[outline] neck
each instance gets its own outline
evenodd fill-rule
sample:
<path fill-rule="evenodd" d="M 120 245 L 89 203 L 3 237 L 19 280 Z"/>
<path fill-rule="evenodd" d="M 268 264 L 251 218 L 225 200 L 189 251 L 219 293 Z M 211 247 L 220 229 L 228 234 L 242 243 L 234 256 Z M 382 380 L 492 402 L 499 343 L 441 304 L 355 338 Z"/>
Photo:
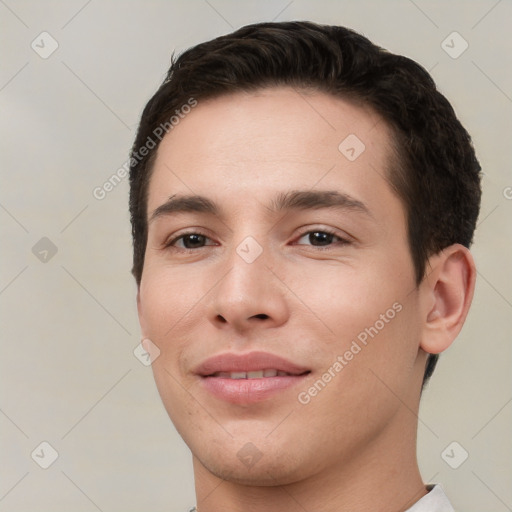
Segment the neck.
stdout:
<path fill-rule="evenodd" d="M 270 486 L 244 485 L 232 480 L 224 480 L 214 475 L 195 456 L 193 462 L 198 512 L 236 512 L 242 510 L 246 512 L 301 512 L 321 509 L 325 512 L 368 512 L 376 510 L 383 512 L 404 512 L 427 493 L 420 475 L 416 458 L 416 419 L 409 409 L 402 407 L 392 423 L 374 439 L 367 443 L 364 450 L 338 463 L 327 467 L 298 481 Z"/>

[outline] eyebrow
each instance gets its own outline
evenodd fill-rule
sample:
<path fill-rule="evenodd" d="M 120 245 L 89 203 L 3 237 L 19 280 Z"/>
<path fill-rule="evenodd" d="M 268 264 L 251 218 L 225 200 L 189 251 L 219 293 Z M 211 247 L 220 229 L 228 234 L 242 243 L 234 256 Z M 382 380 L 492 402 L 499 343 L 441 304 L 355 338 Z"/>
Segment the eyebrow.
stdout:
<path fill-rule="evenodd" d="M 275 199 L 270 204 L 270 210 L 277 213 L 286 210 L 302 210 L 328 208 L 357 211 L 371 216 L 370 209 L 361 201 L 356 199 L 345 193 L 341 193 L 337 191 L 292 191 L 285 193 L 279 193 Z"/>
<path fill-rule="evenodd" d="M 292 210 L 304 210 L 328 208 L 342 210 L 352 210 L 373 217 L 367 206 L 359 200 L 354 198 L 347 194 L 336 191 L 307 191 L 293 190 L 286 193 L 279 193 L 270 203 L 268 209 L 273 213 Z M 173 195 L 164 203 L 155 209 L 150 217 L 149 222 L 153 222 L 156 218 L 176 213 L 205 213 L 210 215 L 222 217 L 221 208 L 213 201 L 203 196 L 197 195 Z"/>
<path fill-rule="evenodd" d="M 205 213 L 213 215 L 219 215 L 220 211 L 219 207 L 214 202 L 203 196 L 195 195 L 179 196 L 173 195 L 164 203 L 155 209 L 149 219 L 149 223 L 159 217 L 176 213 Z"/>

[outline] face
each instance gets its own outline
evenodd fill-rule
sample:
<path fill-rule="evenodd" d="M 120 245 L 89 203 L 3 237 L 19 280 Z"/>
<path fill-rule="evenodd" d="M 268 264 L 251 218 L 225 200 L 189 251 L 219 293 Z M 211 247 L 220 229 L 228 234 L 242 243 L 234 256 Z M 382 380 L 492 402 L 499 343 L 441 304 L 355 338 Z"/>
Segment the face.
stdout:
<path fill-rule="evenodd" d="M 148 193 L 148 240 L 138 302 L 142 333 L 161 353 L 152 364 L 156 382 L 168 414 L 201 466 L 217 476 L 237 482 L 270 485 L 294 482 L 353 461 L 371 446 L 389 446 L 404 429 L 401 402 L 414 404 L 418 398 L 423 368 L 419 361 L 420 314 L 413 266 L 407 241 L 405 209 L 386 181 L 391 154 L 390 135 L 384 121 L 370 111 L 322 93 L 299 93 L 289 88 L 274 88 L 201 102 L 161 141 Z"/>

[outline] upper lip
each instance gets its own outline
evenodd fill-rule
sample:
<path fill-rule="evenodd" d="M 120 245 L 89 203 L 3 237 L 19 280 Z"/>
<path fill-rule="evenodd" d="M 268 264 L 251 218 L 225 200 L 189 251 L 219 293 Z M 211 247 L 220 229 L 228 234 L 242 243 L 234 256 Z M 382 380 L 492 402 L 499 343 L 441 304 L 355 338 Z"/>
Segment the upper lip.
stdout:
<path fill-rule="evenodd" d="M 302 375 L 310 370 L 307 368 L 296 364 L 282 357 L 266 352 L 252 352 L 244 354 L 228 353 L 224 353 L 218 354 L 205 360 L 195 369 L 195 373 L 202 376 L 207 376 L 212 375 L 218 372 L 244 372 L 259 371 L 269 369 L 273 369 L 295 375 Z"/>

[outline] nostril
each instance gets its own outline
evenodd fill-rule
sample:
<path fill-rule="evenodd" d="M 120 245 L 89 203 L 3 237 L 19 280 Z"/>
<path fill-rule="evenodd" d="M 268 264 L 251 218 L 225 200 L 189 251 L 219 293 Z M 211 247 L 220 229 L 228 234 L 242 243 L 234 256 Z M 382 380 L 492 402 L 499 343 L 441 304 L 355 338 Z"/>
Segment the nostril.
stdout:
<path fill-rule="evenodd" d="M 258 314 L 253 316 L 254 318 L 265 319 L 269 318 L 270 317 L 266 314 Z"/>
<path fill-rule="evenodd" d="M 217 319 L 221 321 L 223 323 L 227 323 L 226 319 L 221 315 L 217 315 Z"/>

